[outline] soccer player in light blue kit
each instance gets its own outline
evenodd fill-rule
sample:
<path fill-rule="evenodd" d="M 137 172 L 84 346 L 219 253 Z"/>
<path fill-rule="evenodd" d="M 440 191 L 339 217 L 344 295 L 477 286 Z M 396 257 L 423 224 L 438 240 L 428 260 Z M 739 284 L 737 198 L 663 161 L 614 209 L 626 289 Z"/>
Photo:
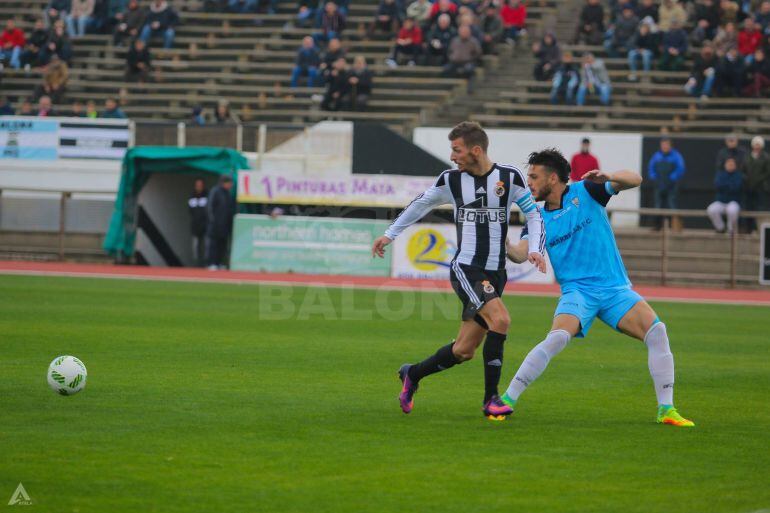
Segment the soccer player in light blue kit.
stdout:
<path fill-rule="evenodd" d="M 639 187 L 642 177 L 631 171 L 608 173 L 597 170 L 590 171 L 583 176 L 583 180 L 567 185 L 571 167 L 557 149 L 548 149 L 529 155 L 528 186 L 536 200 L 546 202 L 542 214 L 546 229 L 546 248 L 562 294 L 555 312 L 551 330 L 544 339 L 529 352 L 501 400 L 513 409 L 521 393 L 542 374 L 551 359 L 564 349 L 572 337 L 585 337 L 596 317 L 614 329 L 644 342 L 648 349 L 648 364 L 658 400 L 657 422 L 682 427 L 693 427 L 694 423 L 680 415 L 673 406 L 674 363 L 665 326 L 647 302 L 632 288 L 619 252 L 605 208 L 611 197 L 624 190 Z M 509 245 L 507 252 L 509 258 L 518 263 L 525 261 L 528 247 L 525 230 L 519 243 Z"/>

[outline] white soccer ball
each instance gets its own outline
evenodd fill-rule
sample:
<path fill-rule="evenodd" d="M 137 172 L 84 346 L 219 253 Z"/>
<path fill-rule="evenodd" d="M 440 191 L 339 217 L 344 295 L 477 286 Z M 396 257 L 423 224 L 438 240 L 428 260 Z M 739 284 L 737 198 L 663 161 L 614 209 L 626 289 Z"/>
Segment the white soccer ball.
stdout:
<path fill-rule="evenodd" d="M 55 358 L 49 366 L 47 376 L 48 383 L 52 390 L 62 395 L 74 395 L 83 389 L 86 384 L 87 373 L 85 365 L 76 357 L 66 355 Z"/>

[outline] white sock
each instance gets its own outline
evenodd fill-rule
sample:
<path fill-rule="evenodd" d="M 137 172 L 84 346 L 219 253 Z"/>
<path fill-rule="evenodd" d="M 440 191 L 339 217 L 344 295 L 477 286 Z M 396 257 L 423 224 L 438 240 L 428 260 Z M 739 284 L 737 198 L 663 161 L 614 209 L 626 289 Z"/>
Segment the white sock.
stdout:
<path fill-rule="evenodd" d="M 507 389 L 506 394 L 510 399 L 517 400 L 521 393 L 536 379 L 540 376 L 547 366 L 551 359 L 564 349 L 571 337 L 567 331 L 563 330 L 555 330 L 548 333 L 545 339 L 532 349 L 527 355 Z"/>
<path fill-rule="evenodd" d="M 673 405 L 674 369 L 674 363 L 673 356 L 670 350 L 665 324 L 661 322 L 657 322 L 650 328 L 645 336 L 644 341 L 648 348 L 648 364 L 651 376 L 653 380 L 658 403 L 660 405 Z"/>

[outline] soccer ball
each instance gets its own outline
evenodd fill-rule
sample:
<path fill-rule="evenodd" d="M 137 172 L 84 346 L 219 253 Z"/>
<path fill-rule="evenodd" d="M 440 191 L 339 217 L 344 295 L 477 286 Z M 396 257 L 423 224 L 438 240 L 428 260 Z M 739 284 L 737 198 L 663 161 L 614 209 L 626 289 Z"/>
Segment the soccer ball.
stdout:
<path fill-rule="evenodd" d="M 47 376 L 48 383 L 52 390 L 62 395 L 73 395 L 82 390 L 86 384 L 87 373 L 85 365 L 76 357 L 66 355 L 55 358 L 49 366 Z"/>

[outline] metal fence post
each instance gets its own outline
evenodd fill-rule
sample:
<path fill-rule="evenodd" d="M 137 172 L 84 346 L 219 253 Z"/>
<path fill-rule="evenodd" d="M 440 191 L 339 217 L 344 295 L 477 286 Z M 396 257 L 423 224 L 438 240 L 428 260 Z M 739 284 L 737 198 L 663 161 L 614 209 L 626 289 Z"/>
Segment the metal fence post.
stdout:
<path fill-rule="evenodd" d="M 242 152 L 243 148 L 243 126 L 240 122 L 236 126 L 236 149 L 238 152 Z"/>
<path fill-rule="evenodd" d="M 730 288 L 736 288 L 737 260 L 737 240 L 738 236 L 737 234 L 738 230 L 736 225 L 731 233 L 731 243 L 730 266 Z"/>
<path fill-rule="evenodd" d="M 62 192 L 60 199 L 59 231 L 58 238 L 58 256 L 60 261 L 64 261 L 64 236 L 66 228 L 66 203 L 72 194 L 69 192 Z"/>
<path fill-rule="evenodd" d="M 182 148 L 186 146 L 186 126 L 184 122 L 179 122 L 177 125 L 177 147 Z"/>

